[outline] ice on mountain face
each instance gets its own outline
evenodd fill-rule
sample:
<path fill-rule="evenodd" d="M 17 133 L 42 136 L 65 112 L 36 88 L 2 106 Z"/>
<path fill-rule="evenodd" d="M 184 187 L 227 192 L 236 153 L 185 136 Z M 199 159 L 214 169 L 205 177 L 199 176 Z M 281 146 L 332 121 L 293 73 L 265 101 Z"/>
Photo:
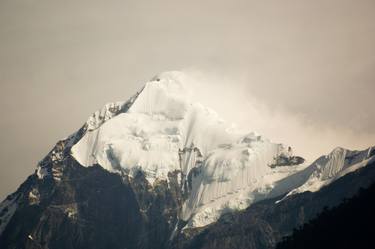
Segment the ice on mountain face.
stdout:
<path fill-rule="evenodd" d="M 72 154 L 81 165 L 90 166 L 97 164 L 112 172 L 124 172 L 131 176 L 141 170 L 152 185 L 156 179 L 168 180 L 168 173 L 174 171 L 181 172 L 181 184 L 183 189 L 189 188 L 189 196 L 183 208 L 181 219 L 190 220 L 189 226 L 203 226 L 218 218 L 222 211 L 233 209 L 242 209 L 271 191 L 273 182 L 293 172 L 275 173 L 281 170 L 270 167 L 280 155 L 288 155 L 287 147 L 280 144 L 275 144 L 253 133 L 246 133 L 238 131 L 217 116 L 215 112 L 192 100 L 192 91 L 189 84 L 190 79 L 185 75 L 176 71 L 159 75 L 145 85 L 143 89 L 131 102 L 126 111 L 118 111 L 115 116 L 111 114 L 106 118 L 96 118 L 106 115 L 108 107 L 94 115 L 93 120 L 101 125 L 87 130 L 86 134 L 71 148 Z"/>
<path fill-rule="evenodd" d="M 124 104 L 124 102 L 115 102 L 113 103 L 109 103 L 105 105 L 102 109 L 97 111 L 90 116 L 87 122 L 87 129 L 90 131 L 94 130 L 98 128 L 104 123 L 118 114 Z"/>
<path fill-rule="evenodd" d="M 92 131 L 97 129 L 103 124 L 120 113 L 128 111 L 129 108 L 133 103 L 138 96 L 139 93 L 137 93 L 131 97 L 127 102 L 119 101 L 117 102 L 107 103 L 102 109 L 95 112 L 90 116 L 86 123 L 86 128 L 88 131 Z"/>
<path fill-rule="evenodd" d="M 239 142 L 226 145 L 220 146 L 209 153 L 198 169 L 198 172 L 193 175 L 191 181 L 191 192 L 190 197 L 184 205 L 182 215 L 184 220 L 189 220 L 188 227 L 204 226 L 218 218 L 223 211 L 228 210 L 243 209 L 250 205 L 256 199 L 251 197 L 251 193 L 265 186 L 264 178 L 273 171 L 269 165 L 273 163 L 276 156 L 280 153 L 281 145 L 272 143 L 258 136 L 251 134 L 242 138 Z"/>
<path fill-rule="evenodd" d="M 194 162 L 186 159 L 182 164 L 179 157 L 179 150 L 193 146 L 197 147 L 202 154 L 206 154 L 220 144 L 234 142 L 240 135 L 227 132 L 228 126 L 221 121 L 215 112 L 197 103 L 190 102 L 190 93 L 184 82 L 184 75 L 177 73 L 170 73 L 162 75 L 147 83 L 142 91 L 137 97 L 126 113 L 121 113 L 104 123 L 97 129 L 88 131 L 85 135 L 72 149 L 73 155 L 82 165 L 89 166 L 97 163 L 111 171 L 127 170 L 131 175 L 141 169 L 152 184 L 156 178 L 166 179 L 169 171 L 180 170 L 185 174 L 194 166 Z"/>

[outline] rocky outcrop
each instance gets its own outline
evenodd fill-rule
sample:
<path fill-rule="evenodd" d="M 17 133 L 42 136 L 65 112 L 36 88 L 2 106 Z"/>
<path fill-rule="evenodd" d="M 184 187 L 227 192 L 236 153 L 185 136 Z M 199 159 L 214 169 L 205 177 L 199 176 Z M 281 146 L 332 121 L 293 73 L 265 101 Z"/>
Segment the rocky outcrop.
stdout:
<path fill-rule="evenodd" d="M 62 169 L 59 181 L 53 178 L 39 179 L 36 174 L 30 176 L 10 198 L 17 198 L 17 209 L 0 237 L 0 248 L 7 248 L 144 248 L 166 248 L 177 223 L 178 212 L 182 201 L 175 174 L 170 174 L 170 182 L 162 181 L 151 187 L 141 173 L 133 179 L 111 173 L 98 166 L 87 168 L 81 167 L 73 158 L 67 158 Z"/>

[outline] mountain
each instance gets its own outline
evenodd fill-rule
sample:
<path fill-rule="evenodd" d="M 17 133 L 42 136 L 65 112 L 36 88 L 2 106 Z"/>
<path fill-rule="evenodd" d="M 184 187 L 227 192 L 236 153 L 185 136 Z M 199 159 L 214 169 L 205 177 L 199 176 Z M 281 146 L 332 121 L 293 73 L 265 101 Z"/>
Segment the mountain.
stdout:
<path fill-rule="evenodd" d="M 374 180 L 373 169 L 375 150 L 352 151 L 339 147 L 309 165 L 302 157 L 294 155 L 291 147 L 273 142 L 253 132 L 236 129 L 222 119 L 212 110 L 193 100 L 195 96 L 190 84 L 192 79 L 180 72 L 167 72 L 156 76 L 128 101 L 109 103 L 91 116 L 81 129 L 67 138 L 58 142 L 48 155 L 39 163 L 35 172 L 12 194 L 0 204 L 0 248 L 272 248 L 281 237 L 289 234 L 296 227 L 311 219 L 326 206 L 337 205 L 342 200 L 355 194 L 359 188 L 368 186 Z"/>

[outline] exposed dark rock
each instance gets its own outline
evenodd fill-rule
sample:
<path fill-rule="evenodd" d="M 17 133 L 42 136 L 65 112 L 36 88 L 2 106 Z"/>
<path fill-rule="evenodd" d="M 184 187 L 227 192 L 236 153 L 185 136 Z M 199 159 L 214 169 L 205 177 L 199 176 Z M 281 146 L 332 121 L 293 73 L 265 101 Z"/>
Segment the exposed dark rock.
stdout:
<path fill-rule="evenodd" d="M 17 210 L 0 238 L 0 248 L 136 248 L 164 248 L 168 245 L 170 237 L 176 225 L 181 199 L 175 185 L 176 180 L 172 174 L 169 188 L 166 181 L 160 182 L 152 189 L 141 174 L 132 180 L 124 178 L 117 174 L 110 173 L 98 166 L 86 168 L 82 167 L 73 159 L 65 160 L 64 171 L 60 181 L 56 181 L 52 178 L 40 180 L 33 174 L 17 191 L 21 198 L 18 202 Z M 40 199 L 38 204 L 30 204 L 28 193 L 36 189 L 40 192 Z"/>
<path fill-rule="evenodd" d="M 280 166 L 288 166 L 297 165 L 301 164 L 305 162 L 305 159 L 301 157 L 297 156 L 293 156 L 289 157 L 284 155 L 281 155 L 275 159 L 275 163 L 269 166 L 272 168 L 274 168 Z"/>

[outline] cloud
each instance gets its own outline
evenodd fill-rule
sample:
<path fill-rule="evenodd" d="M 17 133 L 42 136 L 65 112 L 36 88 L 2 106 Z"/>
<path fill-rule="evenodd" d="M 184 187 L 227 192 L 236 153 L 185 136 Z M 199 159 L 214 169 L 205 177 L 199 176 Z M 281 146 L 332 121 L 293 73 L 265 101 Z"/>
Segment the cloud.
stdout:
<path fill-rule="evenodd" d="M 292 146 L 296 153 L 311 161 L 322 155 L 327 154 L 336 147 L 340 146 L 350 149 L 364 149 L 369 147 L 375 145 L 375 134 L 370 132 L 355 130 L 345 124 L 347 123 L 342 124 L 340 120 L 331 120 L 331 122 L 325 122 L 308 113 L 290 111 L 281 103 L 278 105 L 272 105 L 254 96 L 249 89 L 248 78 L 239 76 L 229 75 L 212 71 L 204 72 L 194 69 L 188 69 L 184 71 L 194 79 L 191 84 L 195 84 L 195 100 L 200 102 L 214 110 L 227 121 L 232 122 L 239 128 L 254 131 L 268 138 L 274 142 L 287 144 Z"/>

